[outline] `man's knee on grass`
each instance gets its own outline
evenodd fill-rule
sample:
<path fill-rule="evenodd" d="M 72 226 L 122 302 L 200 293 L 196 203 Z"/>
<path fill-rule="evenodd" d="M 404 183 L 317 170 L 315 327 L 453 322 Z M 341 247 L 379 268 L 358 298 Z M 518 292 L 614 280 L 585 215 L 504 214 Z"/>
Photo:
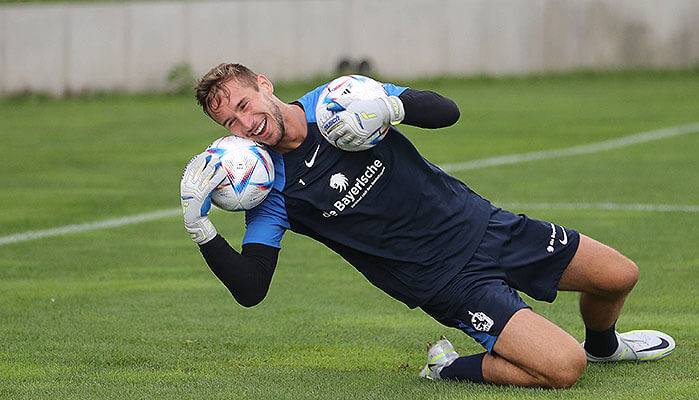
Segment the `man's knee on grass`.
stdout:
<path fill-rule="evenodd" d="M 563 388 L 569 388 L 576 382 L 583 372 L 587 362 L 583 348 L 579 345 L 574 348 L 571 348 L 559 357 L 559 361 L 551 365 L 545 373 L 543 377 L 545 383 L 543 387 L 556 389 Z"/>

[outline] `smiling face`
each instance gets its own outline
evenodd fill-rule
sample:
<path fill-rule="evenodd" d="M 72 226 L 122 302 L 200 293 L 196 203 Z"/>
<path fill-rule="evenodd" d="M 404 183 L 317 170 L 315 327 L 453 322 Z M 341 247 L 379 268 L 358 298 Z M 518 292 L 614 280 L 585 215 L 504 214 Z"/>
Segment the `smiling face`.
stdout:
<path fill-rule="evenodd" d="M 282 112 L 273 95 L 273 87 L 270 81 L 262 75 L 258 75 L 256 81 L 257 87 L 244 83 L 232 78 L 220 85 L 217 95 L 208 105 L 206 110 L 211 117 L 235 136 L 253 140 L 259 143 L 273 147 L 279 144 L 285 137 L 285 127 Z"/>
<path fill-rule="evenodd" d="M 274 95 L 273 84 L 263 75 L 258 75 L 241 64 L 223 63 L 213 68 L 198 81 L 195 90 L 197 101 L 207 115 L 224 127 L 233 135 L 252 140 L 267 146 L 278 153 L 286 153 L 300 146 L 307 135 L 306 115 L 302 107 L 284 103 Z"/>

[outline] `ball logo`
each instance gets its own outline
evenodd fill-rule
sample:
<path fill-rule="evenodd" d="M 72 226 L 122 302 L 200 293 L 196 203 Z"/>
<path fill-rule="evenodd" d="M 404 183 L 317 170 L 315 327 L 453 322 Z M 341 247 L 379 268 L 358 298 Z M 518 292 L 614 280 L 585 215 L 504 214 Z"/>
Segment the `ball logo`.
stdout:
<path fill-rule="evenodd" d="M 469 313 L 471 316 L 471 323 L 474 329 L 478 331 L 484 332 L 488 332 L 492 327 L 494 323 L 492 319 L 482 312 L 473 313 L 469 311 Z"/>
<path fill-rule="evenodd" d="M 336 189 L 340 192 L 342 192 L 347 189 L 348 181 L 344 174 L 340 173 L 336 173 L 336 174 L 331 175 L 329 184 L 332 189 Z"/>

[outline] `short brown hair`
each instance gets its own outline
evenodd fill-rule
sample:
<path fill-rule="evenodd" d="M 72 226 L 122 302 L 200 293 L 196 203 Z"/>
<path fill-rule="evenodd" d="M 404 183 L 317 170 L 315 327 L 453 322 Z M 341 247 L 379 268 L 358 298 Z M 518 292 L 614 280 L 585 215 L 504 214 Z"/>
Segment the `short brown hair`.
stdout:
<path fill-rule="evenodd" d="M 222 98 L 230 96 L 230 91 L 223 85 L 234 78 L 240 84 L 259 90 L 257 82 L 257 74 L 241 64 L 227 63 L 223 63 L 213 68 L 202 77 L 197 83 L 195 90 L 197 101 L 207 115 L 211 116 L 210 111 L 214 111 L 220 106 Z"/>

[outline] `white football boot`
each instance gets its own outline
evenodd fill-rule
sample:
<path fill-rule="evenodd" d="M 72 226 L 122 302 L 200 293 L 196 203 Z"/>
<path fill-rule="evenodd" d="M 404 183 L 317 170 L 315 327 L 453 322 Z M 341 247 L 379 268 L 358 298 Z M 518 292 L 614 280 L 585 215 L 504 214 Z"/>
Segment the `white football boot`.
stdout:
<path fill-rule="evenodd" d="M 443 335 L 437 342 L 430 344 L 432 343 L 427 342 L 428 355 L 428 362 L 418 375 L 421 377 L 433 380 L 441 380 L 440 371 L 445 367 L 451 364 L 455 359 L 459 358 L 459 354 L 455 350 L 452 344 Z"/>
<path fill-rule="evenodd" d="M 665 333 L 653 330 L 635 330 L 630 332 L 620 333 L 616 332 L 617 339 L 619 344 L 617 349 L 612 355 L 605 357 L 599 357 L 593 356 L 586 352 L 588 362 L 595 362 L 599 363 L 604 362 L 629 361 L 653 361 L 661 359 L 667 356 L 675 350 L 676 345 L 674 339 Z"/>

